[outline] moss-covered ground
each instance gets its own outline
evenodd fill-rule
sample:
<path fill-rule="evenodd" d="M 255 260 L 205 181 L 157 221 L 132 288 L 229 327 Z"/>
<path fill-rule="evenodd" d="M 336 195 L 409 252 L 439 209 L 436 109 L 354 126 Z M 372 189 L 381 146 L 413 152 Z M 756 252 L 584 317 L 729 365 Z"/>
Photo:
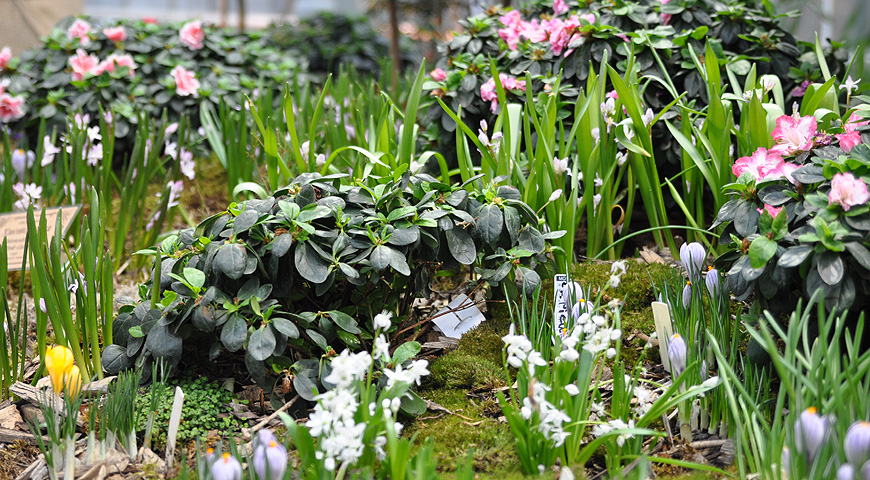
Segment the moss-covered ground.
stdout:
<path fill-rule="evenodd" d="M 434 453 L 440 469 L 446 479 L 464 461 L 469 451 L 473 451 L 473 465 L 478 474 L 476 478 L 494 478 L 505 479 L 522 478 L 522 471 L 514 449 L 513 438 L 507 424 L 499 420 L 501 412 L 495 392 L 508 386 L 510 372 L 505 372 L 501 337 L 507 333 L 510 325 L 510 317 L 505 303 L 494 301 L 488 304 L 487 320 L 478 328 L 464 335 L 455 350 L 446 353 L 431 362 L 430 368 L 431 374 L 420 390 L 422 397 L 439 405 L 450 412 L 432 410 L 408 423 L 406 433 L 414 436 L 414 444 L 419 447 L 428 436 L 434 440 Z M 670 272 L 673 268 L 659 264 L 648 264 L 628 259 L 627 269 L 619 286 L 606 292 L 603 301 L 619 298 L 624 302 L 622 310 L 622 328 L 627 335 L 636 330 L 648 334 L 655 330 L 650 304 L 654 299 L 652 281 Z M 572 278 L 585 286 L 591 287 L 594 292 L 609 279 L 611 264 L 607 262 L 576 264 L 571 271 Z M 638 339 L 623 348 L 623 359 L 633 365 L 644 345 Z M 552 281 L 544 285 L 543 297 L 549 298 L 548 305 L 552 305 L 553 291 Z M 553 472 L 546 472 L 544 477 L 553 478 Z M 576 471 L 578 478 L 582 478 L 582 472 Z"/>

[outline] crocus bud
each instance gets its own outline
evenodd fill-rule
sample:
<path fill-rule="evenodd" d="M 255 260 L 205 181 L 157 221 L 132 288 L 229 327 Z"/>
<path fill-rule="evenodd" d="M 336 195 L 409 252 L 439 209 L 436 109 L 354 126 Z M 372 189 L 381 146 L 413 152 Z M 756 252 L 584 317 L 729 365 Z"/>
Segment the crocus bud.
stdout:
<path fill-rule="evenodd" d="M 682 293 L 683 304 L 685 309 L 688 309 L 691 304 L 692 294 L 691 281 L 687 281 Z"/>
<path fill-rule="evenodd" d="M 205 458 L 207 465 L 212 465 L 215 461 L 214 448 L 210 447 L 206 449 Z"/>
<path fill-rule="evenodd" d="M 45 355 L 45 365 L 50 377 L 54 391 L 59 394 L 64 390 L 64 375 L 67 369 L 73 365 L 73 355 L 70 349 L 64 346 L 57 345 L 48 349 Z"/>
<path fill-rule="evenodd" d="M 78 396 L 81 390 L 82 380 L 79 367 L 75 365 L 70 365 L 64 373 L 63 381 L 65 390 L 67 394 L 73 397 Z"/>
<path fill-rule="evenodd" d="M 671 374 L 673 378 L 679 377 L 680 374 L 685 370 L 687 362 L 687 346 L 685 342 L 679 334 L 674 334 L 670 339 L 668 347 L 668 355 L 671 367 Z"/>
<path fill-rule="evenodd" d="M 218 459 L 212 464 L 211 468 L 212 480 L 241 480 L 242 476 L 242 468 L 240 462 L 228 452 L 224 452 L 222 457 Z"/>
<path fill-rule="evenodd" d="M 548 203 L 553 202 L 560 198 L 562 195 L 562 189 L 555 189 L 551 194 L 548 200 Z"/>
<path fill-rule="evenodd" d="M 847 461 L 854 466 L 859 466 L 870 459 L 870 423 L 864 421 L 860 421 L 852 424 L 849 428 L 844 439 L 844 450 Z"/>
<path fill-rule="evenodd" d="M 258 477 L 262 480 L 282 480 L 287 468 L 288 462 L 286 449 L 275 441 L 271 441 L 269 444 L 260 446 L 254 451 L 253 460 L 253 467 Z"/>
<path fill-rule="evenodd" d="M 854 468 L 848 463 L 843 463 L 838 469 L 836 475 L 836 480 L 854 480 Z"/>
<path fill-rule="evenodd" d="M 803 411 L 794 425 L 795 445 L 800 453 L 804 454 L 807 458 L 808 466 L 812 464 L 826 437 L 827 425 L 827 421 L 824 417 L 819 416 L 815 407 L 810 407 Z"/>
<path fill-rule="evenodd" d="M 254 441 L 254 448 L 259 448 L 257 447 L 268 445 L 273 442 L 277 442 L 277 440 L 273 433 L 268 429 L 265 428 L 258 431 L 256 437 Z"/>
<path fill-rule="evenodd" d="M 719 272 L 716 269 L 711 267 L 707 273 L 705 280 L 707 289 L 711 298 L 715 298 L 719 294 L 720 286 Z"/>
<path fill-rule="evenodd" d="M 868 460 L 868 461 L 864 463 L 861 469 L 861 476 L 862 480 L 870 480 L 870 460 Z"/>
<path fill-rule="evenodd" d="M 700 278 L 701 270 L 705 260 L 706 254 L 703 246 L 697 242 L 690 243 L 684 243 L 680 249 L 680 259 L 682 264 L 689 274 L 691 280 Z"/>

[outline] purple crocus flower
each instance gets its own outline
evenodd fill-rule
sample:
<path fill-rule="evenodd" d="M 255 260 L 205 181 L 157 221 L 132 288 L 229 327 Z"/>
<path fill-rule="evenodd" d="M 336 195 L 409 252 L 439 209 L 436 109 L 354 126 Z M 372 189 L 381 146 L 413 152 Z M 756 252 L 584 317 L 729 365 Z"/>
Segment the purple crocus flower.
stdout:
<path fill-rule="evenodd" d="M 267 444 L 262 444 L 254 450 L 252 463 L 257 476 L 262 480 L 282 480 L 287 469 L 288 462 L 286 448 L 274 441 L 272 441 Z"/>
<path fill-rule="evenodd" d="M 870 480 L 870 460 L 868 460 L 868 461 L 864 463 L 861 469 L 861 479 L 864 480 Z"/>
<path fill-rule="evenodd" d="M 854 468 L 848 463 L 843 463 L 838 469 L 836 475 L 836 480 L 854 480 Z"/>
<path fill-rule="evenodd" d="M 852 424 L 849 428 L 844 439 L 844 450 L 847 461 L 852 465 L 856 467 L 862 464 L 870 459 L 870 423 L 863 421 L 859 421 Z"/>
<path fill-rule="evenodd" d="M 228 452 L 224 452 L 222 457 L 218 459 L 212 464 L 211 468 L 212 480 L 242 480 L 242 468 L 240 462 Z"/>
<path fill-rule="evenodd" d="M 812 464 L 818 452 L 821 448 L 826 438 L 828 420 L 819 416 L 815 407 L 810 407 L 803 411 L 794 426 L 795 445 L 800 453 L 806 455 L 808 465 Z"/>
<path fill-rule="evenodd" d="M 705 278 L 706 287 L 711 298 L 715 298 L 719 294 L 720 288 L 720 280 L 718 270 L 711 267 L 708 271 Z"/>
<path fill-rule="evenodd" d="M 687 281 L 682 293 L 682 296 L 684 308 L 688 310 L 691 304 L 692 294 L 691 281 Z"/>
<path fill-rule="evenodd" d="M 680 259 L 683 266 L 687 271 L 689 273 L 690 279 L 699 279 L 704 262 L 706 257 L 706 253 L 703 246 L 697 242 L 690 243 L 684 243 L 680 249 Z"/>
<path fill-rule="evenodd" d="M 670 339 L 668 347 L 668 355 L 671 367 L 671 374 L 673 378 L 679 377 L 680 374 L 685 370 L 687 362 L 687 346 L 682 337 L 678 334 L 674 334 Z"/>

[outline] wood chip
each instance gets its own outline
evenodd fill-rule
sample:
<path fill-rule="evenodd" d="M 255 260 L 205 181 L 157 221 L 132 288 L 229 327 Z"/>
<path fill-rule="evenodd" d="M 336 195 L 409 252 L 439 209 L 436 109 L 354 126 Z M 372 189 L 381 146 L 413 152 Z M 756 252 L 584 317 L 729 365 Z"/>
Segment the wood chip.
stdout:
<path fill-rule="evenodd" d="M 24 425 L 24 421 L 20 414 L 16 405 L 12 404 L 4 408 L 0 409 L 0 428 L 12 430 L 19 429 Z"/>
<path fill-rule="evenodd" d="M 13 429 L 0 428 L 0 443 L 13 443 L 17 441 L 23 441 L 32 444 L 36 444 L 36 437 L 32 434 Z M 47 437 L 43 437 L 43 441 L 47 443 L 50 441 Z"/>
<path fill-rule="evenodd" d="M 657 263 L 660 264 L 667 264 L 664 260 L 659 254 L 652 250 L 647 247 L 643 247 L 640 253 L 641 258 L 649 264 Z"/>

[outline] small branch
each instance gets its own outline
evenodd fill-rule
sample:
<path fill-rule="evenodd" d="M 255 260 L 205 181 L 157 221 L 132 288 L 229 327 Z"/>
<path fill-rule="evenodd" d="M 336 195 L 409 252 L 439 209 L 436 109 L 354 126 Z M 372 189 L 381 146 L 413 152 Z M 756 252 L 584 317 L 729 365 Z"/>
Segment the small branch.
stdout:
<path fill-rule="evenodd" d="M 300 398 L 298 394 L 295 397 L 274 412 L 266 418 L 260 422 L 251 429 L 251 434 L 255 433 L 264 427 L 270 422 L 274 419 L 282 412 L 286 410 L 294 404 Z"/>

